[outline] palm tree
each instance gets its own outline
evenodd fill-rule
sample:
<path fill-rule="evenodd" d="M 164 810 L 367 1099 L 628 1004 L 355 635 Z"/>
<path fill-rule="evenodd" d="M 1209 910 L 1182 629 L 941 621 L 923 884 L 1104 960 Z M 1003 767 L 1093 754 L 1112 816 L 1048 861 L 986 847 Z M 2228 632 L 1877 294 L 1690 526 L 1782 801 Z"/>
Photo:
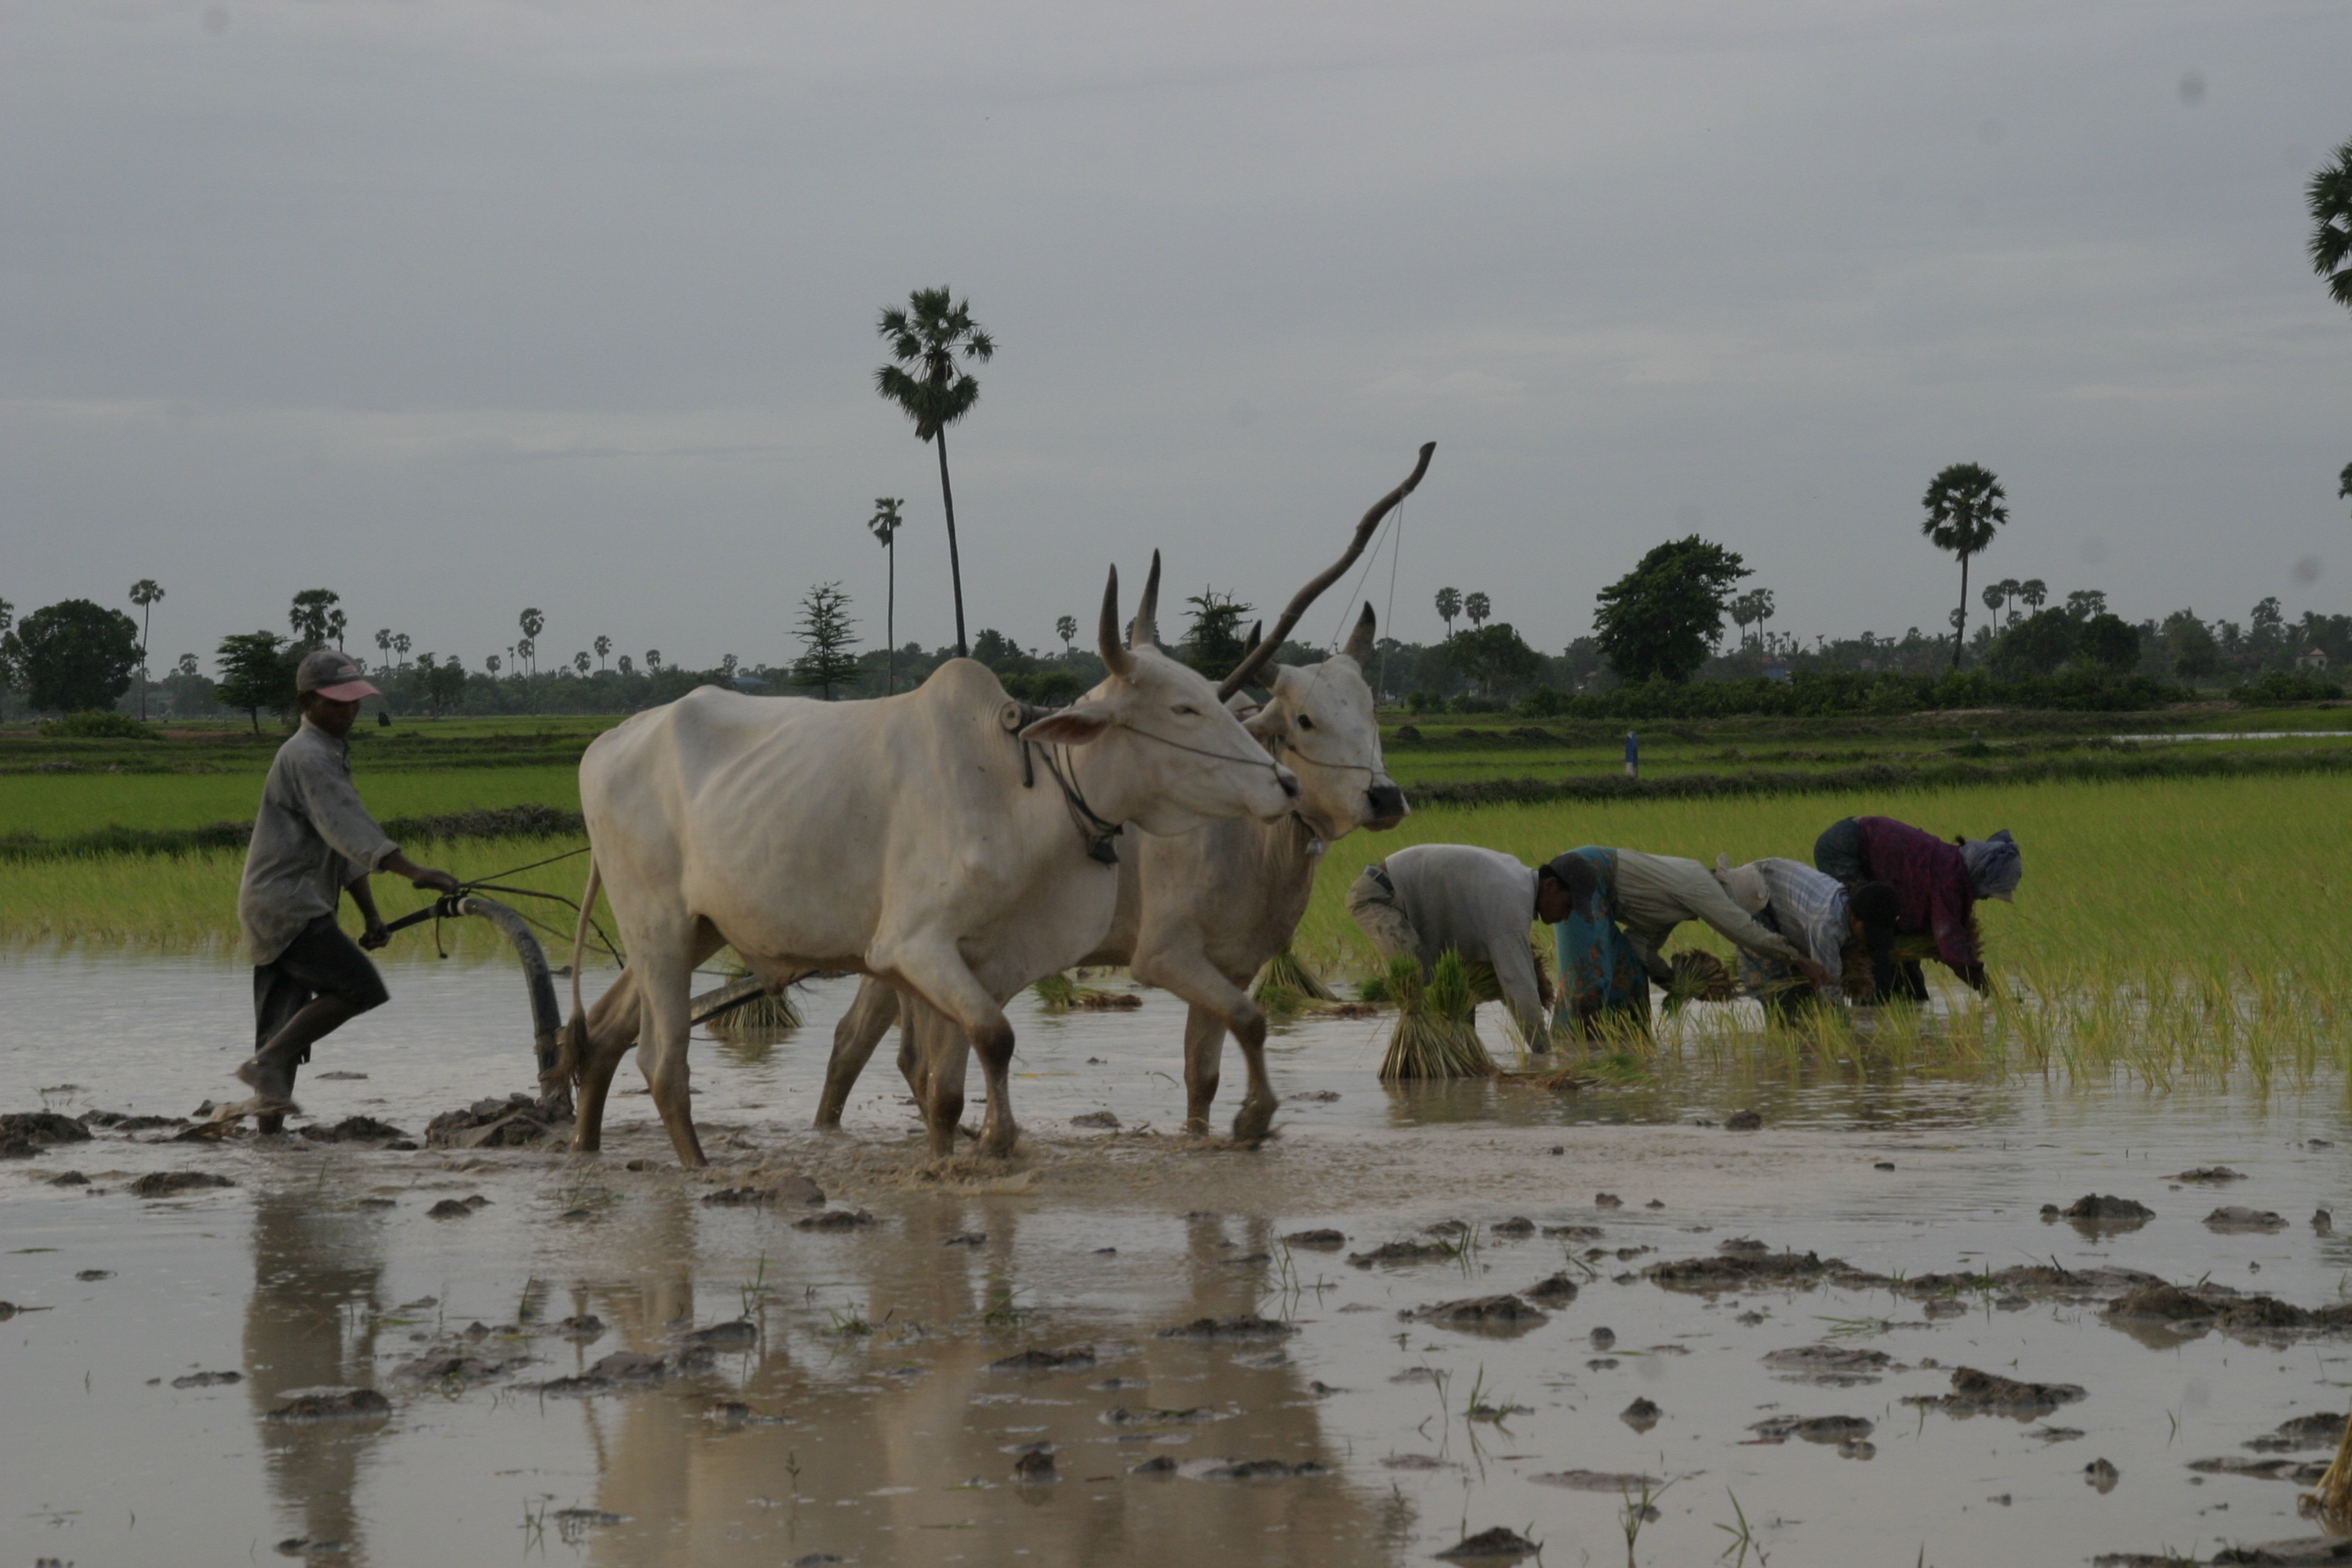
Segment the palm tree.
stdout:
<path fill-rule="evenodd" d="M 536 607 L 526 607 L 519 617 L 519 625 L 523 634 L 523 638 L 516 647 L 526 659 L 530 659 L 535 674 L 535 660 L 532 657 L 536 638 L 544 626 L 544 616 Z"/>
<path fill-rule="evenodd" d="M 649 670 L 657 674 L 663 667 L 662 655 L 658 649 L 648 649 L 646 655 L 646 663 Z"/>
<path fill-rule="evenodd" d="M 501 657 L 495 653 L 485 657 L 484 665 L 492 679 L 496 679 L 501 667 Z"/>
<path fill-rule="evenodd" d="M 1763 628 L 1769 622 L 1775 610 L 1774 594 L 1769 588 L 1760 587 L 1752 590 L 1747 595 L 1758 628 L 1758 645 L 1759 652 L 1769 651 Z"/>
<path fill-rule="evenodd" d="M 1989 613 L 1999 613 L 2014 594 L 2018 584 L 2016 579 L 2008 579 L 1999 583 L 1985 585 L 1980 591 L 1980 598 Z"/>
<path fill-rule="evenodd" d="M 1463 611 L 1463 597 L 1458 590 L 1451 586 L 1444 586 L 1438 591 L 1434 599 L 1434 606 L 1445 625 L 1447 641 L 1452 637 L 1452 622 Z"/>
<path fill-rule="evenodd" d="M 584 649 L 576 653 L 572 661 L 577 674 L 583 678 L 586 677 L 591 662 L 591 656 Z"/>
<path fill-rule="evenodd" d="M 380 628 L 373 637 L 380 653 L 380 665 L 389 661 L 389 653 L 394 635 L 389 628 Z"/>
<path fill-rule="evenodd" d="M 2048 592 L 2046 582 L 2038 578 L 2024 580 L 2017 585 L 2017 596 L 2029 611 L 2036 611 L 2047 601 Z"/>
<path fill-rule="evenodd" d="M 954 364 L 959 353 L 965 361 L 989 362 L 995 349 L 992 336 L 971 317 L 968 300 L 951 302 L 950 289 L 912 290 L 906 308 L 886 308 L 878 318 L 877 333 L 888 342 L 895 363 L 878 368 L 874 374 L 877 394 L 895 404 L 915 423 L 918 438 L 936 445 L 949 542 L 959 658 L 968 656 L 957 538 L 944 432 L 947 426 L 961 418 L 978 400 L 978 380 Z"/>
<path fill-rule="evenodd" d="M 142 722 L 146 720 L 147 706 L 146 702 L 148 677 L 147 648 L 152 624 L 152 605 L 165 596 L 165 590 L 152 579 L 142 578 L 131 586 L 129 595 L 131 602 L 142 610 L 142 621 L 140 654 L 140 717 Z"/>
<path fill-rule="evenodd" d="M 593 646 L 596 654 L 599 674 L 603 672 L 605 659 L 613 646 L 613 640 L 607 636 L 600 634 L 593 641 Z"/>
<path fill-rule="evenodd" d="M 885 549 L 887 562 L 887 590 L 886 599 L 886 640 L 887 644 L 887 681 L 886 694 L 895 694 L 895 664 L 897 647 L 895 640 L 895 535 L 903 521 L 899 510 L 904 498 L 876 498 L 876 511 L 866 525 Z"/>
<path fill-rule="evenodd" d="M 393 647 L 398 658 L 399 668 L 405 668 L 405 657 L 413 643 L 409 634 L 398 633 L 391 639 Z"/>
<path fill-rule="evenodd" d="M 1491 600 L 1484 592 L 1473 592 L 1465 597 L 1463 604 L 1463 613 L 1472 623 L 1475 630 L 1491 616 Z"/>
<path fill-rule="evenodd" d="M 2352 499 L 2352 463 L 2347 463 L 2339 476 L 2339 486 L 2338 500 Z"/>
<path fill-rule="evenodd" d="M 1078 627 L 1076 616 L 1065 614 L 1057 618 L 1055 626 L 1055 634 L 1065 644 L 1065 659 L 1068 659 Z"/>
<path fill-rule="evenodd" d="M 2347 141 L 2331 153 L 2329 161 L 2312 175 L 2306 187 L 2307 206 L 2313 227 L 2307 250 L 2315 273 L 2327 277 L 2330 296 L 2338 303 L 2352 309 L 2352 141 Z"/>
<path fill-rule="evenodd" d="M 339 607 L 329 611 L 326 626 L 329 638 L 333 641 L 339 650 L 342 648 L 348 624 L 347 614 Z"/>
<path fill-rule="evenodd" d="M 1962 579 L 1958 606 L 1954 615 L 1953 668 L 1958 668 L 1964 646 L 1969 563 L 1990 543 L 1998 528 L 2009 520 L 2005 490 L 1992 471 L 1974 462 L 1950 465 L 1935 477 L 1923 498 L 1924 517 L 1920 531 L 1935 546 L 1956 555 L 1961 564 Z"/>

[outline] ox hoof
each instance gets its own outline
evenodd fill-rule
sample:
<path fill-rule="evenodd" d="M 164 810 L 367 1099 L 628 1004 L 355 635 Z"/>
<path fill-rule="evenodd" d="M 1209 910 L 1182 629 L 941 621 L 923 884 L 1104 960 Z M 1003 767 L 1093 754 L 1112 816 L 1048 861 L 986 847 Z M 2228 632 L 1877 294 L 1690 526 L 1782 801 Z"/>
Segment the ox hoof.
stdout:
<path fill-rule="evenodd" d="M 1271 1133 L 1275 1107 L 1270 1104 L 1245 1104 L 1237 1113 L 1233 1125 L 1233 1138 L 1237 1142 L 1253 1146 L 1262 1142 Z"/>

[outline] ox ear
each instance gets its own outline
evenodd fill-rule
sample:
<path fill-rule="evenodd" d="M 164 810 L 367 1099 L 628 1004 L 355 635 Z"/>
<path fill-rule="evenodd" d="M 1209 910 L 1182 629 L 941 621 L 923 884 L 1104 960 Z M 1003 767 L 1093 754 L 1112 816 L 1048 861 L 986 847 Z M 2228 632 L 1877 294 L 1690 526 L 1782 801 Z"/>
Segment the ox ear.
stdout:
<path fill-rule="evenodd" d="M 1374 651 L 1377 616 L 1368 601 L 1348 642 L 1341 651 L 1361 666 L 1368 666 Z"/>
<path fill-rule="evenodd" d="M 1022 741 L 1050 744 L 1080 745 L 1097 739 L 1111 724 L 1112 717 L 1108 705 L 1096 701 L 1087 701 L 1046 714 L 1018 732 Z"/>
<path fill-rule="evenodd" d="M 1250 735 L 1262 742 L 1286 734 L 1290 729 L 1286 711 L 1277 704 L 1270 703 L 1252 710 L 1243 717 L 1244 727 Z"/>

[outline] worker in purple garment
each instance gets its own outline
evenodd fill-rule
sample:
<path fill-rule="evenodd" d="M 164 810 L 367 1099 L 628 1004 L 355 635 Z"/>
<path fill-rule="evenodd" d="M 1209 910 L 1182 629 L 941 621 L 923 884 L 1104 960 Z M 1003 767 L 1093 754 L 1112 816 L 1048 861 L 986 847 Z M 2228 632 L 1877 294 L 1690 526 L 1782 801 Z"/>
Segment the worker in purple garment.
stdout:
<path fill-rule="evenodd" d="M 1901 903 L 1894 926 L 1896 935 L 1932 933 L 1939 959 L 1977 991 L 1986 990 L 1987 979 L 1973 910 L 1979 899 L 2011 900 L 2022 874 L 2020 847 L 2005 828 L 1983 839 L 1946 842 L 1921 829 L 1883 816 L 1843 818 L 1821 834 L 1813 851 L 1816 868 L 1851 886 L 1875 879 L 1894 886 Z M 1877 995 L 1925 1001 L 1927 994 L 1921 964 L 1873 954 Z"/>

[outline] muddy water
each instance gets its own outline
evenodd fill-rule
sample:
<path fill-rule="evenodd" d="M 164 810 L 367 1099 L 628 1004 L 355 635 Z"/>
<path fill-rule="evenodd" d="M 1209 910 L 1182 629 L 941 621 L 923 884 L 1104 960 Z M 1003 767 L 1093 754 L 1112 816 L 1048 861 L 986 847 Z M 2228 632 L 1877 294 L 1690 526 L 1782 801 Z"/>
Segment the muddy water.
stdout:
<path fill-rule="evenodd" d="M 1155 994 L 1139 1013 L 1021 1016 L 1021 1162 L 929 1170 L 893 1074 L 878 1062 L 837 1139 L 804 1131 L 844 984 L 812 988 L 807 1027 L 765 1045 L 698 1044 L 698 1107 L 719 1168 L 692 1179 L 675 1171 L 643 1097 L 618 1099 L 604 1157 L 149 1142 L 169 1130 L 101 1135 L 0 1167 L 0 1298 L 28 1309 L 0 1326 L 2 1560 L 160 1564 L 307 1552 L 316 1561 L 396 1564 L 557 1558 L 601 1563 L 1410 1563 L 1497 1524 L 1542 1542 L 1547 1563 L 1617 1562 L 1626 1551 L 1622 1496 L 1548 1480 L 1578 1470 L 1656 1479 L 1635 1562 L 1711 1562 L 1739 1511 L 1776 1563 L 2021 1563 L 2310 1535 L 2289 1481 L 2192 1471 L 2295 1418 L 2352 1404 L 2346 1338 L 2121 1331 L 2089 1300 L 1988 1289 L 1930 1298 L 1866 1284 L 1670 1291 L 1639 1271 L 1750 1237 L 1891 1278 L 2052 1260 L 2224 1283 L 2312 1309 L 2337 1300 L 2352 1246 L 2307 1224 L 2316 1205 L 2351 1215 L 2342 1084 L 2295 1096 L 1985 1085 L 1852 1074 L 1557 1095 L 1483 1086 L 1391 1095 L 1372 1081 L 1381 1023 L 1315 1021 L 1281 1036 L 1274 1070 L 1289 1101 L 1280 1139 L 1256 1153 L 1177 1138 L 1179 1008 Z M 205 961 L 1 958 L 0 1108 L 185 1114 L 246 1051 L 247 973 Z M 522 989 L 509 971 L 426 964 L 394 969 L 394 1003 L 323 1046 L 301 1097 L 322 1121 L 362 1112 L 416 1132 L 436 1110 L 529 1086 Z M 2087 1398 L 2021 1418 L 1923 1408 L 1961 1366 L 2084 1387 Z M 1580 1289 L 1538 1321 L 1475 1331 L 1398 1315 L 1565 1274 Z M 835 1232 L 798 1228 L 811 1205 L 710 1205 L 713 1193 L 802 1174 L 874 1224 Z M 2094 1191 L 2138 1199 L 2158 1216 L 2137 1231 L 2095 1239 L 2036 1212 Z M 1766 1354 L 1821 1343 L 1888 1356 L 1843 1387 L 1790 1382 Z M 390 1410 L 357 1422 L 272 1422 L 290 1390 L 376 1387 Z M 1452 1256 L 1360 1268 L 1347 1258 L 1454 1219 L 1471 1227 Z M 1860 1442 L 1759 1441 L 1757 1422 L 1840 1415 L 1872 1424 Z M 551 1391 L 620 1350 L 672 1359 L 667 1376 Z M 1160 1337 L 1166 1328 L 1254 1313 L 1297 1326 L 1278 1338 Z M 138 1174 L 214 1172 L 238 1184 L 163 1202 L 130 1194 Z M 2200 1221 L 2222 1203 L 2279 1212 L 2277 1233 L 2217 1234 Z M 676 1366 L 685 1332 L 742 1321 L 708 1356 Z M 1085 1346 L 1060 1370 L 991 1370 L 1004 1356 Z M 1768 1119 L 1755 1133 L 1695 1124 L 1753 1103 Z M 2246 1176 L 2218 1189 L 2168 1178 L 2224 1163 Z M 1282 1237 L 1328 1226 L 1348 1237 L 1336 1251 L 1285 1245 Z M 1054 1479 L 1015 1479 L 1024 1450 L 1045 1444 Z M 465 1218 L 431 1218 L 435 1204 L 479 1196 Z M 565 1338 L 552 1325 L 593 1315 L 600 1330 Z M 2084 1472 L 2103 1458 L 2120 1478 L 2103 1491 Z M 1108 1109 L 1118 1130 L 1071 1124 Z"/>

